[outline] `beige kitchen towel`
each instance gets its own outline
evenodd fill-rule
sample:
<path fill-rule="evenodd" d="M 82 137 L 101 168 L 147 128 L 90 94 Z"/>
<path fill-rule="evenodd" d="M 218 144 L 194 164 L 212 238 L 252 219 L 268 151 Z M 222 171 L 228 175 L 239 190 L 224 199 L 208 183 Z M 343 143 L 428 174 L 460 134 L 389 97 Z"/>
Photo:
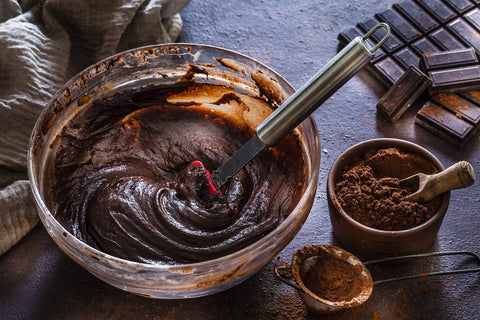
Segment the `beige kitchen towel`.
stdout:
<path fill-rule="evenodd" d="M 21 181 L 17 181 L 0 191 L 0 205 L 1 211 L 0 215 L 1 219 L 0 228 L 0 255 L 7 251 L 11 246 L 17 242 L 37 224 L 38 218 L 33 201 L 30 199 L 31 195 L 29 183 L 26 179 Z"/>
<path fill-rule="evenodd" d="M 31 132 L 38 115 L 55 92 L 72 76 L 97 61 L 118 52 L 135 47 L 158 43 L 175 42 L 181 31 L 182 23 L 179 13 L 191 0 L 0 0 L 0 167 L 15 170 L 25 170 L 28 144 Z M 35 225 L 38 218 L 32 214 L 34 209 L 32 196 L 26 181 L 17 181 L 0 191 L 0 254 L 4 252 Z"/>

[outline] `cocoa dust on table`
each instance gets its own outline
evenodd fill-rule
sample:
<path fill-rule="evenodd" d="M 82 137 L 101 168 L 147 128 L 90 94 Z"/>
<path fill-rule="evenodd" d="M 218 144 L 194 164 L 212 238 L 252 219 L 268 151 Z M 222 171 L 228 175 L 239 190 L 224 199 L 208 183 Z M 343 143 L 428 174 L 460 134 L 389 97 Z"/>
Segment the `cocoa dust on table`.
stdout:
<path fill-rule="evenodd" d="M 400 179 L 419 172 L 430 174 L 435 173 L 436 169 L 431 163 L 415 154 L 405 153 L 395 148 L 390 148 L 368 152 L 362 160 L 346 169 L 335 184 L 335 192 L 340 205 L 346 213 L 361 224 L 380 230 L 393 231 L 409 229 L 425 222 L 433 216 L 440 206 L 441 200 L 439 196 L 428 203 L 422 204 L 417 202 L 403 200 L 404 197 L 412 193 L 411 188 L 400 186 Z"/>

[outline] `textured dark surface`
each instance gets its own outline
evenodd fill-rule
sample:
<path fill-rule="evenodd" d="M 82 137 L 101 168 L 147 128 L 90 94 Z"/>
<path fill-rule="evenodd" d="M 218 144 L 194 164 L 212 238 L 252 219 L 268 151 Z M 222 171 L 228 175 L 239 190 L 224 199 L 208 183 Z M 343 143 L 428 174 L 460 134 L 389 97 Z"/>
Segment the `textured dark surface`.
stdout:
<path fill-rule="evenodd" d="M 276 279 L 273 274 L 273 266 L 282 261 L 288 262 L 295 251 L 308 244 L 337 244 L 331 232 L 325 189 L 327 172 L 337 156 L 347 148 L 363 140 L 380 137 L 396 137 L 416 142 L 434 153 L 446 167 L 460 160 L 470 161 L 479 176 L 480 172 L 480 139 L 478 133 L 460 150 L 414 123 L 414 117 L 420 106 L 415 104 L 394 126 L 377 114 L 375 105 L 386 89 L 366 71 L 361 71 L 313 114 L 318 125 L 322 149 L 322 156 L 318 189 L 314 205 L 304 226 L 293 241 L 274 260 L 245 282 L 227 291 L 207 297 L 190 300 L 166 301 L 143 298 L 114 288 L 97 279 L 72 261 L 58 249 L 40 224 L 20 242 L 0 258 L 0 319 L 461 319 L 472 320 L 480 318 L 480 274 L 455 275 L 385 284 L 374 287 L 373 294 L 366 303 L 358 308 L 324 316 L 308 312 L 296 292 Z M 394 1 L 373 0 L 333 1 L 232 1 L 194 0 L 183 12 L 184 28 L 179 40 L 225 47 L 250 56 L 270 66 L 298 88 L 338 51 L 337 34 L 351 26 L 391 7 Z M 480 182 L 467 189 L 453 191 L 450 206 L 436 242 L 429 251 L 468 250 L 480 253 Z M 461 267 L 463 263 L 451 258 L 436 258 L 419 262 L 371 267 L 375 278 L 388 277 L 416 271 L 428 272 L 438 269 Z"/>

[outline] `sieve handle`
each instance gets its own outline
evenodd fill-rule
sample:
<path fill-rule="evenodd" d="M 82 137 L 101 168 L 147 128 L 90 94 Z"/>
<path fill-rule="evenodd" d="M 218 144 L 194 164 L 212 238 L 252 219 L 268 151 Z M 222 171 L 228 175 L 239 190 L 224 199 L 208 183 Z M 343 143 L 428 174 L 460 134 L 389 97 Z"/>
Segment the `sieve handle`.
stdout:
<path fill-rule="evenodd" d="M 476 272 L 480 271 L 480 257 L 476 254 L 472 252 L 466 251 L 448 251 L 446 252 L 437 252 L 420 254 L 408 255 L 401 256 L 368 261 L 363 263 L 365 266 L 367 265 L 397 260 L 419 258 L 436 256 L 459 255 L 469 255 L 475 258 L 479 266 L 478 268 L 471 268 L 443 271 L 432 272 L 400 277 L 387 279 L 379 280 L 373 282 L 374 285 L 384 283 L 390 282 L 410 279 L 417 278 L 423 278 L 432 276 L 453 274 L 464 273 Z"/>
<path fill-rule="evenodd" d="M 386 41 L 390 34 L 390 27 L 384 23 L 379 23 L 366 34 L 362 37 L 356 37 L 321 69 L 304 85 L 294 94 L 289 98 L 273 113 L 257 127 L 256 134 L 261 141 L 267 146 L 273 146 L 297 126 L 334 93 L 357 72 L 370 61 L 374 55 L 376 50 Z M 386 28 L 386 34 L 372 49 L 367 43 L 367 39 L 379 28 Z"/>
<path fill-rule="evenodd" d="M 282 277 L 278 271 L 279 270 L 286 270 L 287 268 L 286 266 L 282 265 L 277 265 L 279 266 L 275 266 L 274 270 L 275 274 L 279 279 L 279 280 L 288 285 L 292 287 L 301 292 L 305 292 L 296 282 L 292 281 L 290 281 Z"/>

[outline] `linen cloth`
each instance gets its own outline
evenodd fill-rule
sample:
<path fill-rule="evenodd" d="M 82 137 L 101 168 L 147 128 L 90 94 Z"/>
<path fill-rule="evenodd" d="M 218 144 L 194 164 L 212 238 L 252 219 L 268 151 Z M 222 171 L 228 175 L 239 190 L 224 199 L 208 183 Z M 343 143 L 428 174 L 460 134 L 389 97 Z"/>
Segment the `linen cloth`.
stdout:
<path fill-rule="evenodd" d="M 18 176 L 14 172 L 25 172 L 29 139 L 36 119 L 49 100 L 64 83 L 78 72 L 101 59 L 130 48 L 159 43 L 175 42 L 182 28 L 182 21 L 179 13 L 191 0 L 0 0 L 0 175 Z M 39 222 L 28 180 L 17 180 L 0 190 L 0 255 L 5 252 Z"/>

